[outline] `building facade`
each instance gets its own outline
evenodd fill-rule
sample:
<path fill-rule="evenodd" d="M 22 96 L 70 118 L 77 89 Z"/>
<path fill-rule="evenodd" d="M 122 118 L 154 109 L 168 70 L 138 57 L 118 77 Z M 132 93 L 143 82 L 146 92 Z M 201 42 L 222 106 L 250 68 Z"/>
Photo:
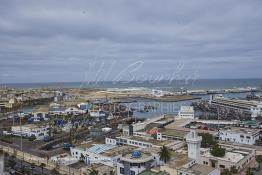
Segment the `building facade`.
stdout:
<path fill-rule="evenodd" d="M 49 126 L 43 126 L 39 127 L 35 125 L 29 124 L 28 125 L 16 126 L 12 126 L 11 129 L 12 134 L 16 136 L 23 136 L 28 137 L 35 136 L 37 140 L 42 140 L 47 136 L 49 135 L 49 128 L 50 130 Z"/>
<path fill-rule="evenodd" d="M 259 138 L 260 134 L 260 130 L 256 129 L 229 129 L 227 130 L 223 130 L 219 132 L 219 139 L 223 141 L 229 142 L 233 142 L 243 144 L 254 145 Z"/>

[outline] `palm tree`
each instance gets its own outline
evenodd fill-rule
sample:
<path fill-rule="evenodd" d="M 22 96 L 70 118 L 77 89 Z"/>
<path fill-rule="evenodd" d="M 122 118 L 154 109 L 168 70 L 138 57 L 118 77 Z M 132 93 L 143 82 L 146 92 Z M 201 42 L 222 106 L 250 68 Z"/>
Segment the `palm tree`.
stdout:
<path fill-rule="evenodd" d="M 171 156 L 170 151 L 166 148 L 168 147 L 163 146 L 160 151 L 159 153 L 160 159 L 161 160 L 165 162 L 165 163 L 170 160 Z"/>
<path fill-rule="evenodd" d="M 47 165 L 43 163 L 41 163 L 40 166 L 42 171 L 42 175 L 43 175 L 43 171 L 45 166 Z"/>
<path fill-rule="evenodd" d="M 85 158 L 85 156 L 81 153 L 80 157 L 80 161 L 83 162 L 84 162 Z"/>

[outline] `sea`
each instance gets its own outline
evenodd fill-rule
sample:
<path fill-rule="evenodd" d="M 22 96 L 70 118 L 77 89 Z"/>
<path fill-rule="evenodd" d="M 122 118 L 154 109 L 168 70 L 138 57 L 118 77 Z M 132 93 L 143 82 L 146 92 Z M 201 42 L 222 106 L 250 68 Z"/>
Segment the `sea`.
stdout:
<path fill-rule="evenodd" d="M 255 87 L 262 88 L 262 79 L 195 79 L 197 80 L 189 79 L 184 79 L 182 80 L 168 80 L 154 81 L 156 80 L 148 81 L 150 80 L 144 81 L 113 81 L 91 82 L 88 81 L 84 82 L 55 82 L 33 83 L 9 83 L 5 84 L 1 83 L 0 87 L 21 88 L 50 88 L 54 87 L 73 88 L 128 88 L 140 87 L 159 89 L 165 90 L 166 89 L 170 90 L 193 89 L 221 89 L 226 88 L 249 87 Z"/>
<path fill-rule="evenodd" d="M 260 89 L 262 88 L 262 79 L 200 79 L 196 80 L 178 80 L 170 82 L 171 81 L 163 81 L 127 82 L 69 82 L 59 82 L 37 83 L 31 83 L 9 84 L 5 84 L 4 86 L 12 88 L 55 88 L 59 87 L 64 88 L 98 88 L 102 89 L 111 88 L 147 88 L 164 90 L 173 91 L 177 91 L 193 89 L 224 89 L 229 88 L 252 87 L 256 87 Z M 156 117 L 165 114 L 177 114 L 181 106 L 186 106 L 190 105 L 194 102 L 201 100 L 207 100 L 209 97 L 209 95 L 200 95 L 200 99 L 194 100 L 190 100 L 175 102 L 161 102 L 153 100 L 143 99 L 138 99 L 134 102 L 128 103 L 122 103 L 132 109 L 136 109 L 134 112 L 133 117 L 142 118 L 147 118 Z M 244 98 L 249 93 L 229 93 L 223 95 L 230 98 Z M 28 112 L 32 111 L 32 107 L 25 106 L 21 110 L 25 112 Z M 146 111 L 142 110 L 148 106 L 153 106 L 156 108 Z M 261 92 L 257 92 L 256 95 L 261 95 Z"/>

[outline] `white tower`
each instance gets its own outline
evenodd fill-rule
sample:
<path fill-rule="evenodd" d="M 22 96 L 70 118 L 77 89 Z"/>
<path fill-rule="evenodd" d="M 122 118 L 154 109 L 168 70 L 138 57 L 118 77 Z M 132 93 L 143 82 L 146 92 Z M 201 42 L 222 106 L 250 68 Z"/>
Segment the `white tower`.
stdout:
<path fill-rule="evenodd" d="M 192 130 L 188 135 L 187 133 L 186 140 L 188 148 L 188 157 L 193 159 L 197 161 L 198 163 L 200 160 L 200 149 L 202 138 L 201 136 L 198 136 L 197 132 L 194 130 Z"/>

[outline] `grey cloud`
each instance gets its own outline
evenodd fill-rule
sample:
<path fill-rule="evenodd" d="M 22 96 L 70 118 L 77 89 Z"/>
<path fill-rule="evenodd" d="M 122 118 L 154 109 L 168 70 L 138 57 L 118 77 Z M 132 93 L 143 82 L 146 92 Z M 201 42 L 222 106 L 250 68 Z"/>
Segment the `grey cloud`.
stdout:
<path fill-rule="evenodd" d="M 16 82 L 55 81 L 80 81 L 88 71 L 90 63 L 94 62 L 95 69 L 102 65 L 108 70 L 114 61 L 113 69 L 107 79 L 112 80 L 116 74 L 129 65 L 140 60 L 144 62 L 143 67 L 134 73 L 138 74 L 147 74 L 151 76 L 156 76 L 160 74 L 168 74 L 173 71 L 178 63 L 182 60 L 184 64 L 182 73 L 192 75 L 197 71 L 200 78 L 228 78 L 228 74 L 233 78 L 243 78 L 252 77 L 261 78 L 262 34 L 262 2 L 258 0 L 251 1 L 223 0 L 175 1 L 171 0 L 163 1 L 152 0 L 142 1 L 101 0 L 91 1 L 54 1 L 50 0 L 40 1 L 24 0 L 0 1 L 0 75 L 0 83 Z M 231 70 L 230 65 L 235 65 Z"/>

